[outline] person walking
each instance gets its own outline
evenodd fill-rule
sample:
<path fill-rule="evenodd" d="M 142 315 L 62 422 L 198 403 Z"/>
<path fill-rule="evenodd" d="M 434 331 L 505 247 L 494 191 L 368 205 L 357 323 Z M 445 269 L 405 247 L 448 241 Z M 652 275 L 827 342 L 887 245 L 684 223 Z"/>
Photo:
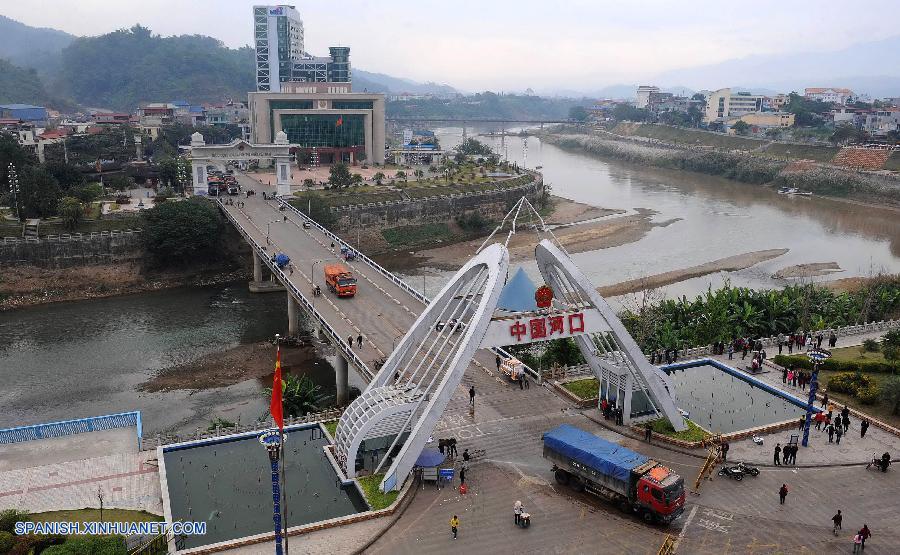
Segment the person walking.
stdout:
<path fill-rule="evenodd" d="M 828 442 L 831 443 L 833 442 L 835 432 L 834 425 L 830 423 L 829 422 L 826 426 L 826 430 L 828 434 Z"/>
<path fill-rule="evenodd" d="M 779 490 L 780 504 L 783 505 L 785 504 L 785 500 L 788 493 L 788 489 L 786 485 L 787 484 L 783 484 Z"/>
<path fill-rule="evenodd" d="M 354 342 L 352 335 L 350 336 L 348 336 L 348 338 L 347 342 L 350 349 L 352 350 Z"/>
<path fill-rule="evenodd" d="M 524 390 L 524 372 L 521 372 L 518 377 L 518 381 L 520 386 L 520 390 Z"/>
<path fill-rule="evenodd" d="M 729 442 L 725 441 L 724 441 L 721 446 L 721 450 L 722 460 L 723 463 L 727 461 L 727 455 L 730 448 Z"/>
<path fill-rule="evenodd" d="M 470 455 L 467 448 L 465 448 L 463 453 L 462 456 L 464 462 L 468 462 L 470 459 Z"/>
<path fill-rule="evenodd" d="M 782 450 L 782 446 L 781 448 L 780 443 L 777 443 L 774 450 L 774 465 L 779 466 L 781 465 L 780 457 Z"/>
<path fill-rule="evenodd" d="M 520 521 L 520 517 L 522 510 L 522 505 L 521 501 L 517 500 L 514 504 L 514 522 L 517 526 Z"/>
<path fill-rule="evenodd" d="M 782 368 L 782 383 L 785 384 L 787 383 L 788 369 L 786 368 Z"/>
<path fill-rule="evenodd" d="M 787 380 L 789 386 L 793 381 L 794 377 L 794 373 L 793 368 L 789 368 L 787 374 Z"/>
<path fill-rule="evenodd" d="M 843 433 L 843 426 L 839 424 L 835 427 L 836 442 L 839 446 Z"/>
<path fill-rule="evenodd" d="M 870 424 L 868 420 L 866 419 L 865 419 L 861 422 L 860 427 L 860 438 L 864 438 L 868 428 Z"/>
<path fill-rule="evenodd" d="M 872 534 L 866 523 L 863 527 L 859 532 L 860 537 L 861 535 L 861 550 L 864 550 L 865 546 L 865 543 L 868 538 L 872 536 Z"/>
<path fill-rule="evenodd" d="M 652 429 L 650 425 L 646 423 L 645 427 L 645 431 L 644 435 L 645 441 L 649 442 L 647 443 L 652 443 Z"/>
<path fill-rule="evenodd" d="M 799 419 L 799 430 L 803 430 L 805 426 L 806 418 L 805 416 L 801 416 Z"/>
<path fill-rule="evenodd" d="M 845 436 L 848 432 L 850 424 L 850 420 L 848 415 L 844 415 L 842 419 L 844 431 Z"/>
<path fill-rule="evenodd" d="M 363 336 L 360 334 L 359 334 L 356 339 L 358 348 L 361 348 L 363 344 Z"/>
<path fill-rule="evenodd" d="M 502 362 L 500 357 L 498 354 L 495 358 L 496 366 L 498 371 L 499 371 L 501 363 Z"/>
<path fill-rule="evenodd" d="M 522 380 L 524 385 L 524 389 L 529 389 L 530 385 L 527 374 L 528 373 L 524 372 L 522 374 Z"/>
<path fill-rule="evenodd" d="M 822 408 L 824 408 L 827 406 L 829 397 L 827 393 L 827 392 L 823 394 L 822 404 Z"/>
<path fill-rule="evenodd" d="M 450 520 L 450 525 L 452 534 L 454 540 L 457 539 L 458 530 L 460 523 L 459 519 L 457 515 L 453 515 L 453 516 Z"/>
<path fill-rule="evenodd" d="M 474 386 L 471 386 L 469 390 L 470 404 L 470 406 L 474 408 L 475 402 L 475 390 Z"/>
<path fill-rule="evenodd" d="M 829 338 L 829 347 L 833 349 L 836 345 L 837 339 L 837 337 L 834 331 L 832 331 Z M 864 546 L 864 542 L 863 540 L 863 544 Z"/>
<path fill-rule="evenodd" d="M 817 412 L 814 418 L 816 423 L 815 426 L 816 430 L 820 432 L 822 424 L 824 421 L 824 414 L 820 411 L 821 412 Z"/>
<path fill-rule="evenodd" d="M 860 553 L 861 549 L 862 539 L 861 533 L 857 533 L 854 537 L 853 539 L 854 543 L 853 549 L 853 553 L 856 554 Z"/>
<path fill-rule="evenodd" d="M 464 463 L 460 469 L 459 475 L 460 477 L 460 485 L 465 485 L 465 480 L 467 469 L 466 465 Z"/>
<path fill-rule="evenodd" d="M 842 520 L 842 515 L 841 510 L 838 510 L 836 514 L 832 517 L 833 525 L 833 532 L 836 537 L 838 532 L 841 528 Z"/>
<path fill-rule="evenodd" d="M 728 360 L 733 360 L 734 348 L 733 343 L 729 343 L 727 350 L 728 358 Z"/>

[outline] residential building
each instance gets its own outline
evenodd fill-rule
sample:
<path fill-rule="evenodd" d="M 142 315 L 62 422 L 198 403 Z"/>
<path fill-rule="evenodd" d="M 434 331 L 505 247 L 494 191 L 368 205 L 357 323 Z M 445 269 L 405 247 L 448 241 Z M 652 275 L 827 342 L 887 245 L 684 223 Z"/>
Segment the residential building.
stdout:
<path fill-rule="evenodd" d="M 637 88 L 636 94 L 635 107 L 640 108 L 647 108 L 650 101 L 650 95 L 654 93 L 659 93 L 660 91 L 659 87 L 653 86 L 642 85 Z"/>
<path fill-rule="evenodd" d="M 778 94 L 771 97 L 766 97 L 765 100 L 764 105 L 768 108 L 775 111 L 780 111 L 789 103 L 790 99 L 789 95 L 783 94 Z"/>
<path fill-rule="evenodd" d="M 160 129 L 165 125 L 169 125 L 175 121 L 175 117 L 176 105 L 169 103 L 152 103 L 138 109 L 139 122 L 139 126 L 142 132 L 150 135 L 153 140 L 158 137 Z"/>
<path fill-rule="evenodd" d="M 48 119 L 48 110 L 44 107 L 25 104 L 5 104 L 0 106 L 0 118 L 7 119 L 14 119 L 31 122 L 46 122 Z"/>
<path fill-rule="evenodd" d="M 892 131 L 900 131 L 900 108 L 885 108 L 871 110 L 861 116 L 862 129 L 874 136 L 883 136 Z"/>
<path fill-rule="evenodd" d="M 329 47 L 329 56 L 315 56 L 304 51 L 304 33 L 303 22 L 294 6 L 285 5 L 253 6 L 254 28 L 254 40 L 256 55 L 256 73 L 257 91 L 282 92 L 285 83 L 294 81 L 303 82 L 321 82 L 351 83 L 350 48 L 341 46 Z"/>
<path fill-rule="evenodd" d="M 92 118 L 94 123 L 98 125 L 121 125 L 130 123 L 131 119 L 131 115 L 127 113 L 95 113 Z"/>
<path fill-rule="evenodd" d="M 780 112 L 751 112 L 730 118 L 727 121 L 729 127 L 733 126 L 738 121 L 742 121 L 756 128 L 760 128 L 764 129 L 776 127 L 785 128 L 793 126 L 795 118 L 794 113 Z"/>
<path fill-rule="evenodd" d="M 804 95 L 807 99 L 830 103 L 834 103 L 844 105 L 849 101 L 853 100 L 855 96 L 852 90 L 844 88 L 805 88 Z"/>
<path fill-rule="evenodd" d="M 757 112 L 762 110 L 764 96 L 752 94 L 748 92 L 740 92 L 732 93 L 731 88 L 724 88 L 710 93 L 707 97 L 704 119 L 705 123 L 724 123 L 730 118 L 735 118 L 751 112 Z"/>
<path fill-rule="evenodd" d="M 249 93 L 250 143 L 273 143 L 276 132 L 283 131 L 287 134 L 290 144 L 300 152 L 309 155 L 314 151 L 318 160 L 323 164 L 341 161 L 352 163 L 364 160 L 380 164 L 384 162 L 385 140 L 385 95 L 370 93 L 334 93 L 322 92 L 300 93 L 278 93 L 260 91 Z"/>

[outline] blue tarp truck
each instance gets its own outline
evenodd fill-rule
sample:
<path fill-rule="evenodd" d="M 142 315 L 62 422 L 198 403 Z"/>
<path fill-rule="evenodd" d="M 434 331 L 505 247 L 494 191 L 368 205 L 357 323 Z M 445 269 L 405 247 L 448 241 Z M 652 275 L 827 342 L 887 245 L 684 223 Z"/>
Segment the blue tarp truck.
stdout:
<path fill-rule="evenodd" d="M 617 504 L 622 511 L 638 514 L 647 522 L 669 523 L 683 513 L 685 498 L 683 479 L 670 469 L 643 455 L 570 425 L 564 424 L 543 434 L 543 456 L 554 464 L 552 469 L 559 484 L 569 486 L 577 491 L 586 491 Z"/>

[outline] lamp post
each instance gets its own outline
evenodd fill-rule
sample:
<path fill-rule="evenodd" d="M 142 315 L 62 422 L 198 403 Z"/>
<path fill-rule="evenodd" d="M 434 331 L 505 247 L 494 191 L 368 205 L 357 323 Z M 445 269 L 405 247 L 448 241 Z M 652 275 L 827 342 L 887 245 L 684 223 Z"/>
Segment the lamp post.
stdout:
<path fill-rule="evenodd" d="M 21 222 L 21 213 L 18 200 L 19 186 L 18 178 L 14 164 L 11 161 L 8 166 L 8 173 L 9 189 L 13 202 L 17 218 Z"/>
<path fill-rule="evenodd" d="M 807 356 L 813 364 L 813 372 L 811 377 L 808 401 L 803 432 L 802 446 L 807 447 L 812 413 L 816 399 L 816 392 L 818 388 L 818 381 L 819 365 L 831 356 L 831 352 L 825 349 L 814 348 L 807 351 Z"/>

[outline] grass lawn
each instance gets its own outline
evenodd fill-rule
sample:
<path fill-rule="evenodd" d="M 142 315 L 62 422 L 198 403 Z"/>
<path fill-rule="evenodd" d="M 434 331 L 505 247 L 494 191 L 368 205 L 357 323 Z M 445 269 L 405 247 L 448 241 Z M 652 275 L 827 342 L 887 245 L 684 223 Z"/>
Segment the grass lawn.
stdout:
<path fill-rule="evenodd" d="M 892 414 L 893 406 L 882 401 L 872 405 L 867 405 L 860 402 L 858 398 L 842 393 L 827 391 L 830 399 L 842 405 L 846 404 L 852 408 L 870 415 L 894 427 L 900 428 L 900 415 L 896 415 Z M 823 369 L 819 373 L 819 383 L 827 390 L 828 379 L 832 376 L 841 372 L 828 371 Z M 890 377 L 888 374 L 880 373 L 862 372 L 867 376 L 880 385 L 882 381 Z"/>
<path fill-rule="evenodd" d="M 381 233 L 385 240 L 393 247 L 411 247 L 426 244 L 431 244 L 440 241 L 450 241 L 456 236 L 446 223 L 433 223 L 427 224 L 400 227 L 382 230 Z"/>
<path fill-rule="evenodd" d="M 888 159 L 885 165 L 885 169 L 896 171 L 900 171 L 900 151 L 894 151 Z"/>
<path fill-rule="evenodd" d="M 336 433 L 336 429 L 338 425 L 338 420 L 334 420 L 327 422 L 323 423 L 323 425 L 327 431 L 328 431 L 332 438 L 334 438 Z"/>
<path fill-rule="evenodd" d="M 67 522 L 71 521 L 84 522 L 100 522 L 100 510 L 92 508 L 83 508 L 85 509 L 52 511 L 28 515 L 32 522 Z M 103 522 L 145 522 L 164 521 L 163 517 L 143 511 L 120 509 L 103 509 Z"/>
<path fill-rule="evenodd" d="M 849 362 L 887 362 L 880 351 L 872 352 L 863 350 L 861 345 L 851 347 L 837 348 L 831 350 L 832 355 L 831 359 Z"/>
<path fill-rule="evenodd" d="M 647 423 L 652 427 L 653 431 L 662 435 L 685 441 L 689 441 L 693 442 L 700 441 L 710 436 L 711 434 L 697 425 L 689 419 L 685 419 L 688 425 L 688 429 L 681 432 L 676 432 L 669 421 L 665 419 L 658 419 Z"/>
<path fill-rule="evenodd" d="M 770 154 L 775 156 L 798 159 L 810 159 L 822 162 L 830 162 L 834 156 L 840 149 L 836 147 L 831 147 L 812 145 L 793 144 L 781 143 L 771 143 L 760 152 L 763 154 Z"/>
<path fill-rule="evenodd" d="M 593 399 L 598 397 L 599 391 L 599 383 L 596 378 L 588 378 L 564 383 L 563 382 L 562 386 L 581 399 Z"/>
<path fill-rule="evenodd" d="M 671 143 L 701 145 L 719 148 L 748 150 L 762 146 L 766 141 L 739 137 L 705 131 L 648 124 L 630 126 L 621 125 L 616 127 L 615 132 L 627 135 L 634 135 L 652 138 Z"/>
<path fill-rule="evenodd" d="M 379 486 L 384 477 L 383 473 L 362 477 L 357 479 L 372 510 L 381 510 L 391 505 L 398 497 L 399 491 L 381 492 Z"/>

